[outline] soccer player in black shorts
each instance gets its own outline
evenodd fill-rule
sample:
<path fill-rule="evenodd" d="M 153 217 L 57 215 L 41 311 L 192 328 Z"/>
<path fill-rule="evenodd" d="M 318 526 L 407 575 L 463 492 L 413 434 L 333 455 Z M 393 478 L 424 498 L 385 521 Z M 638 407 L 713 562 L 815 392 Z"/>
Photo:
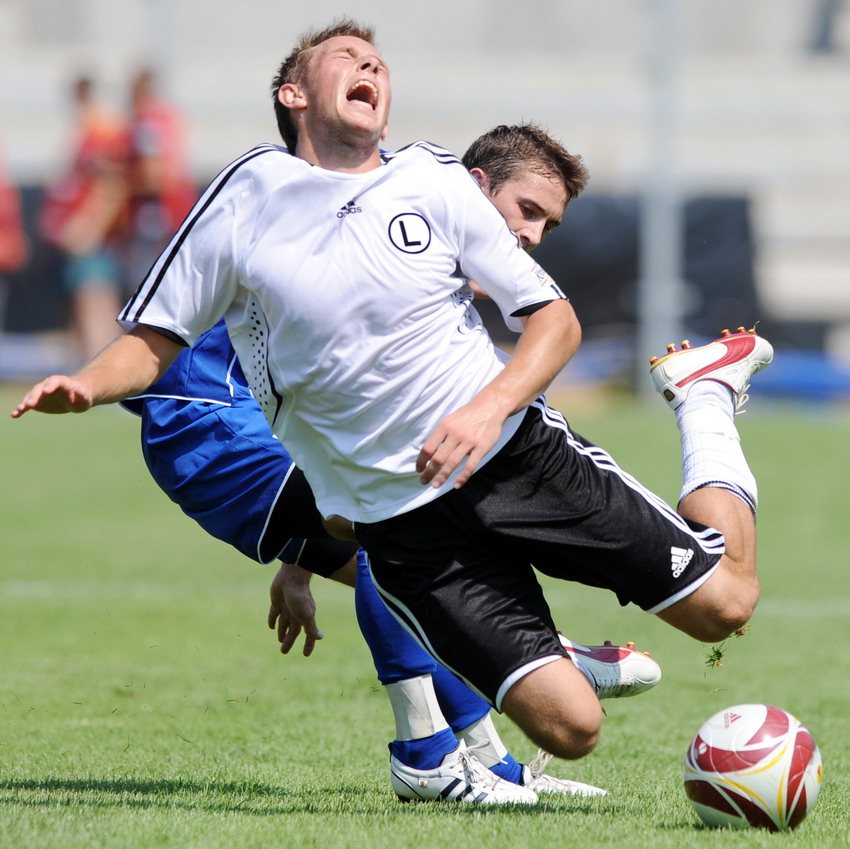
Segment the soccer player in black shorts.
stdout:
<path fill-rule="evenodd" d="M 347 515 L 371 557 L 374 581 L 397 616 L 434 656 L 514 720 L 538 746 L 564 759 L 587 755 L 599 739 L 603 711 L 587 679 L 565 655 L 531 567 L 609 590 L 700 640 L 721 640 L 748 620 L 760 593 L 755 565 L 755 483 L 742 453 L 733 417 L 752 375 L 773 359 L 769 342 L 742 328 L 700 348 L 673 350 L 653 365 L 653 380 L 676 412 L 683 444 L 683 492 L 676 512 L 623 473 L 606 453 L 575 436 L 561 416 L 547 407 L 541 394 L 576 351 L 582 335 L 578 318 L 556 282 L 526 256 L 455 156 L 422 141 L 388 155 L 380 152 L 391 100 L 390 74 L 367 29 L 346 22 L 302 37 L 274 80 L 276 115 L 290 155 L 269 144 L 248 152 L 218 176 L 121 315 L 127 332 L 73 378 L 56 375 L 34 386 L 13 413 L 78 411 L 125 397 L 154 381 L 181 350 L 225 314 L 234 346 L 267 416 L 310 483 L 323 516 Z M 500 359 L 472 307 L 459 293 L 471 278 L 496 302 L 509 325 L 523 331 L 509 360 Z M 520 636 L 504 646 L 499 632 L 508 620 Z"/>

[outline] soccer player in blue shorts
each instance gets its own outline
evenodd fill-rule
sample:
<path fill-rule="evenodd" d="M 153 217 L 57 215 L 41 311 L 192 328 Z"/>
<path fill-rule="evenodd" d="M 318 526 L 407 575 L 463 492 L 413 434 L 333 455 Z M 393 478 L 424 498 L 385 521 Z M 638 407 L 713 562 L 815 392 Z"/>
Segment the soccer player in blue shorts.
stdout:
<path fill-rule="evenodd" d="M 221 321 L 188 350 L 182 353 L 162 378 L 138 396 L 121 403 L 142 418 L 142 451 L 152 476 L 173 501 L 210 534 L 229 543 L 255 561 L 266 564 L 279 558 L 285 561 L 276 577 L 270 625 L 277 624 L 285 651 L 291 646 L 298 628 L 286 611 L 285 594 L 307 586 L 310 572 L 352 584 L 351 558 L 357 545 L 329 537 L 304 477 L 270 429 L 249 388 L 224 326 Z M 474 753 L 468 756 L 470 763 L 480 762 L 500 778 L 543 792 L 594 794 L 604 792 L 585 784 L 554 778 L 541 769 L 518 763 L 503 745 L 489 715 L 489 705 L 436 662 L 406 634 L 377 595 L 361 551 L 356 572 L 355 600 L 358 620 L 391 703 L 396 723 L 396 740 L 391 744 L 393 784 L 401 796 L 429 797 L 418 784 L 423 773 L 433 769 L 463 740 Z M 463 161 L 527 250 L 532 250 L 562 218 L 566 198 L 576 197 L 587 179 L 581 162 L 533 124 L 493 129 L 472 143 Z M 627 646 L 575 647 L 564 641 L 601 696 L 632 695 L 653 686 L 660 674 L 653 660 Z M 306 633 L 305 652 L 311 651 L 318 631 L 313 616 L 303 622 Z M 485 770 L 478 770 L 478 781 L 494 783 Z M 497 797 L 477 792 L 470 799 Z"/>
<path fill-rule="evenodd" d="M 599 742 L 603 714 L 596 691 L 563 646 L 533 567 L 555 578 L 601 588 L 701 641 L 721 640 L 748 621 L 760 593 L 755 554 L 756 483 L 741 450 L 733 416 L 744 400 L 750 376 L 770 364 L 773 348 L 755 333 L 741 330 L 698 348 L 673 349 L 653 365 L 653 381 L 676 412 L 683 446 L 683 496 L 675 510 L 622 470 L 606 452 L 575 433 L 542 394 L 580 346 L 581 325 L 562 289 L 527 255 L 457 158 L 424 140 L 388 154 L 381 150 L 392 99 L 391 76 L 369 29 L 348 20 L 303 35 L 280 67 L 270 92 L 285 147 L 260 144 L 218 174 L 118 318 L 126 332 L 74 376 L 52 375 L 34 386 L 11 414 L 80 412 L 135 395 L 160 378 L 184 347 L 190 347 L 223 316 L 255 399 L 307 478 L 322 516 L 348 518 L 369 556 L 373 582 L 385 603 L 428 652 L 511 719 L 540 747 L 565 760 L 586 756 Z M 510 358 L 499 354 L 469 300 L 467 281 L 474 280 L 521 335 Z M 467 780 L 462 746 L 412 783 L 439 796 L 478 792 Z M 515 785 L 515 802 L 537 798 L 532 790 Z"/>

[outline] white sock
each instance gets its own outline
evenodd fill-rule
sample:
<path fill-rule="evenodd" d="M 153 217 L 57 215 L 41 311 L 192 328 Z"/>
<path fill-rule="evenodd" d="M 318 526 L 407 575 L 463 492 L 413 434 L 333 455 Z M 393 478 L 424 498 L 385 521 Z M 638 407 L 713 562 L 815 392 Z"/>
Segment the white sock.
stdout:
<path fill-rule="evenodd" d="M 757 484 L 744 456 L 734 419 L 735 405 L 732 390 L 717 381 L 707 379 L 697 381 L 690 390 L 686 399 L 676 411 L 681 440 L 683 471 L 683 484 L 679 500 L 705 485 L 726 489 L 740 498 L 755 512 L 758 499 Z"/>
<path fill-rule="evenodd" d="M 449 727 L 437 700 L 431 674 L 384 685 L 391 704 L 396 726 L 396 739 L 400 741 L 416 740 L 430 736 Z"/>
<path fill-rule="evenodd" d="M 492 721 L 490 712 L 483 717 L 460 731 L 457 736 L 465 742 L 469 748 L 475 746 L 475 755 L 485 766 L 489 768 L 501 762 L 504 758 L 508 751 L 501 739 Z"/>

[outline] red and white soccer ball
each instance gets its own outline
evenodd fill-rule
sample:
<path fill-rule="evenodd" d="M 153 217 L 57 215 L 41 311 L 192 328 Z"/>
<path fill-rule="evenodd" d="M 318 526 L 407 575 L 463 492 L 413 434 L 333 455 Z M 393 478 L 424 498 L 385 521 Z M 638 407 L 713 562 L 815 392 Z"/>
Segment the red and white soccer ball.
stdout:
<path fill-rule="evenodd" d="M 815 804 L 821 787 L 823 770 L 820 752 L 808 730 L 794 717 L 782 709 L 762 704 L 744 704 L 727 708 L 708 719 L 700 728 L 690 744 L 684 759 L 684 784 L 686 793 L 700 818 L 709 826 L 742 828 L 752 826 L 776 831 L 796 828 Z"/>

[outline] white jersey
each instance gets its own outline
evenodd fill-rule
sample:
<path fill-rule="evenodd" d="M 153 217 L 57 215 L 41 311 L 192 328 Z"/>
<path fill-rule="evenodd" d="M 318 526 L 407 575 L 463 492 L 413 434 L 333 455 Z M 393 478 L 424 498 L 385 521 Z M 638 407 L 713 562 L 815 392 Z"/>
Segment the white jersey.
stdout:
<path fill-rule="evenodd" d="M 214 180 L 119 317 L 124 328 L 140 323 L 164 329 L 191 345 L 223 315 L 252 390 L 274 430 L 310 481 L 321 513 L 369 523 L 409 510 L 441 494 L 420 484 L 415 468 L 416 455 L 439 421 L 471 400 L 503 367 L 472 303 L 467 282 L 473 278 L 498 304 L 507 321 L 517 311 L 564 296 L 520 245 L 456 156 L 422 141 L 395 153 L 383 155 L 382 166 L 363 174 L 346 174 L 317 168 L 273 145 L 260 145 L 233 163 Z M 495 452 L 513 435 L 521 415 L 507 421 Z"/>

